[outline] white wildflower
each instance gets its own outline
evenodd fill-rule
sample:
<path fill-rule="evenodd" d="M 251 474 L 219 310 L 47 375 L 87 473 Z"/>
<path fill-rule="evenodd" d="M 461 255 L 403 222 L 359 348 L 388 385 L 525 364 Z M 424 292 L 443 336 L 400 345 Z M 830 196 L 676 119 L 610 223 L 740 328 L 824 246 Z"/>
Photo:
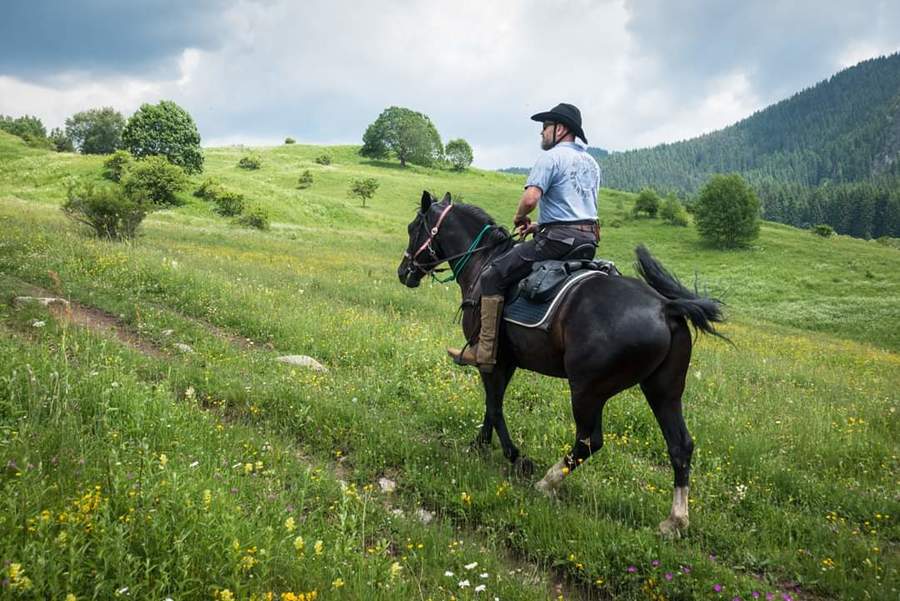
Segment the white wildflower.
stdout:
<path fill-rule="evenodd" d="M 482 585 L 484 584 L 480 585 L 479 585 L 474 588 L 474 592 L 478 593 L 482 592 L 486 590 L 486 585 Z"/>
<path fill-rule="evenodd" d="M 478 566 L 478 562 L 473 562 L 469 564 L 467 564 L 463 567 L 467 570 L 471 570 L 477 567 Z"/>
<path fill-rule="evenodd" d="M 466 588 L 470 586 L 470 581 L 467 579 L 459 582 L 458 584 L 460 588 Z"/>

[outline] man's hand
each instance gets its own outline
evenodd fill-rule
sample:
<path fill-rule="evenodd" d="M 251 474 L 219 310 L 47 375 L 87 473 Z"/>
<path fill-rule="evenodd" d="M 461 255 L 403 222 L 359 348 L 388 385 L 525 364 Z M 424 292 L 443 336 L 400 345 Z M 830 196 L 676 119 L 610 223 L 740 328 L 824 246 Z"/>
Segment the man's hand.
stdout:
<path fill-rule="evenodd" d="M 538 228 L 538 224 L 532 223 L 528 217 L 526 216 L 523 221 L 522 221 L 516 226 L 514 231 L 515 235 L 520 237 L 524 239 L 527 236 L 536 232 Z"/>

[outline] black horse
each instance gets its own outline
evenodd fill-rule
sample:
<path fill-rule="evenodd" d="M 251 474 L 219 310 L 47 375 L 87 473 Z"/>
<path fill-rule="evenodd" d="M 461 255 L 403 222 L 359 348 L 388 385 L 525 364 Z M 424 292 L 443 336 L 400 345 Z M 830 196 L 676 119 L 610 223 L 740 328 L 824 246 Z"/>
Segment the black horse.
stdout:
<path fill-rule="evenodd" d="M 671 515 L 659 525 L 663 534 L 673 534 L 688 527 L 688 498 L 690 465 L 694 445 L 683 420 L 681 399 L 691 355 L 692 341 L 688 320 L 699 330 L 718 336 L 711 323 L 723 321 L 719 301 L 698 296 L 681 285 L 642 246 L 637 249 L 637 269 L 643 280 L 625 277 L 585 277 L 566 294 L 547 331 L 505 323 L 501 330 L 497 363 L 492 373 L 481 373 L 486 395 L 486 413 L 475 444 L 488 446 L 496 429 L 505 455 L 523 475 L 533 473 L 533 463 L 521 455 L 509 436 L 503 413 L 503 395 L 517 367 L 569 380 L 576 433 L 572 451 L 551 468 L 535 487 L 551 497 L 567 475 L 603 446 L 602 411 L 608 398 L 639 383 L 662 431 L 674 471 L 674 491 Z M 477 303 L 478 278 L 489 261 L 510 248 L 514 240 L 480 208 L 452 202 L 448 193 L 440 203 L 425 191 L 417 214 L 408 227 L 409 245 L 397 271 L 402 284 L 414 288 L 443 262 L 448 261 L 462 290 L 464 311 L 463 329 L 467 339 L 473 340 L 479 326 L 473 308 Z"/>

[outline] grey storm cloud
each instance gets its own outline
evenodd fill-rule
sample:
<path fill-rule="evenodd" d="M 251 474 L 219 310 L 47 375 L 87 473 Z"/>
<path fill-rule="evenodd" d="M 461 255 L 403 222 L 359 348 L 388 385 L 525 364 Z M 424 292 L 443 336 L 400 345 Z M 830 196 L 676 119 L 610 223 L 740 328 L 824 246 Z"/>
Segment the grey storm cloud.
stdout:
<path fill-rule="evenodd" d="M 666 0 L 629 0 L 626 4 L 629 14 L 627 27 L 634 39 L 635 47 L 657 59 L 658 65 L 650 77 L 683 93 L 694 93 L 716 79 L 739 71 L 746 76 L 757 95 L 766 100 L 781 98 L 831 75 L 844 54 L 855 45 L 877 49 L 900 49 L 900 3 L 895 0 L 878 0 L 874 2 L 847 2 L 843 0 L 801 0 L 774 2 L 724 2 L 720 0 L 688 0 L 684 2 L 670 2 Z"/>
<path fill-rule="evenodd" d="M 85 0 L 77 2 L 65 0 L 11 0 L 4 3 L 0 25 L 0 74 L 10 75 L 29 80 L 38 80 L 66 71 L 89 72 L 94 75 L 153 73 L 170 67 L 185 47 L 215 49 L 223 43 L 221 16 L 226 7 L 235 3 L 227 0 L 133 0 Z"/>

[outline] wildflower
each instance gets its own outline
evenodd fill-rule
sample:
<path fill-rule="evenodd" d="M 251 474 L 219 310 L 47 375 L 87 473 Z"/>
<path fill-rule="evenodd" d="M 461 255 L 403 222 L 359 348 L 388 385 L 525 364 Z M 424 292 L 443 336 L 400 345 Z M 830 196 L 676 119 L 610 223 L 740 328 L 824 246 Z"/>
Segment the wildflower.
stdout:
<path fill-rule="evenodd" d="M 163 453 L 159 455 L 159 460 L 160 466 L 161 468 L 165 468 L 167 464 L 168 460 L 167 455 Z"/>
<path fill-rule="evenodd" d="M 760 593 L 757 591 L 753 591 L 751 594 L 751 595 L 754 599 L 758 599 L 760 597 Z"/>
<path fill-rule="evenodd" d="M 207 489 L 203 491 L 203 504 L 205 509 L 209 509 L 211 504 L 212 499 L 212 495 L 211 490 Z"/>
<path fill-rule="evenodd" d="M 218 601 L 234 601 L 234 596 L 232 592 L 228 589 L 223 589 L 225 590 L 220 591 L 218 597 Z"/>
<path fill-rule="evenodd" d="M 302 536 L 297 536 L 294 540 L 293 544 L 296 551 L 301 554 L 304 552 L 305 546 L 305 542 Z"/>
<path fill-rule="evenodd" d="M 489 576 L 490 575 L 486 572 L 479 574 L 479 577 L 483 579 L 487 579 Z"/>
<path fill-rule="evenodd" d="M 482 592 L 486 590 L 486 585 L 480 584 L 482 585 L 479 585 L 474 588 L 474 592 L 478 593 Z"/>
<path fill-rule="evenodd" d="M 249 463 L 245 463 L 243 467 L 245 475 L 246 474 L 251 474 L 253 471 L 253 464 L 248 462 Z"/>
<path fill-rule="evenodd" d="M 72 593 L 68 593 L 65 598 L 65 601 L 77 601 L 77 597 L 73 594 Z"/>
<path fill-rule="evenodd" d="M 689 566 L 681 566 L 681 569 L 684 574 L 690 574 L 692 570 L 693 569 Z"/>
<path fill-rule="evenodd" d="M 630 565 L 632 566 L 628 566 L 626 570 L 629 573 L 635 573 L 637 570 L 636 566 Z"/>
<path fill-rule="evenodd" d="M 658 560 L 654 560 L 650 562 L 653 567 L 657 567 L 660 565 L 660 561 Z"/>
<path fill-rule="evenodd" d="M 339 577 L 332 582 L 332 586 L 334 589 L 338 589 L 342 588 L 345 584 L 343 580 Z"/>
<path fill-rule="evenodd" d="M 470 586 L 470 582 L 468 579 L 460 581 L 459 582 L 458 584 L 460 588 L 466 588 Z"/>
<path fill-rule="evenodd" d="M 314 544 L 314 551 L 317 556 L 319 556 L 323 554 L 323 549 L 324 545 L 322 540 L 317 540 Z"/>
<path fill-rule="evenodd" d="M 454 573 L 453 572 L 448 570 L 449 571 L 445 571 L 444 576 L 449 577 L 454 577 Z"/>
<path fill-rule="evenodd" d="M 390 578 L 393 579 L 399 576 L 400 572 L 402 571 L 402 567 L 399 562 L 394 561 L 391 565 L 389 569 Z"/>
<path fill-rule="evenodd" d="M 472 501 L 472 497 L 468 492 L 464 491 L 461 494 L 461 498 L 462 502 L 466 505 L 471 505 Z"/>
<path fill-rule="evenodd" d="M 478 562 L 474 562 L 467 564 L 463 567 L 467 570 L 471 570 L 477 567 L 478 566 Z"/>
<path fill-rule="evenodd" d="M 713 591 L 717 593 L 721 592 L 723 587 L 722 586 L 722 585 L 717 583 L 713 585 Z"/>
<path fill-rule="evenodd" d="M 664 576 L 665 580 L 670 581 L 673 579 L 673 575 L 671 572 L 667 572 Z"/>
<path fill-rule="evenodd" d="M 294 531 L 296 527 L 294 518 L 293 517 L 289 517 L 285 520 L 284 525 L 285 528 L 289 533 Z"/>

